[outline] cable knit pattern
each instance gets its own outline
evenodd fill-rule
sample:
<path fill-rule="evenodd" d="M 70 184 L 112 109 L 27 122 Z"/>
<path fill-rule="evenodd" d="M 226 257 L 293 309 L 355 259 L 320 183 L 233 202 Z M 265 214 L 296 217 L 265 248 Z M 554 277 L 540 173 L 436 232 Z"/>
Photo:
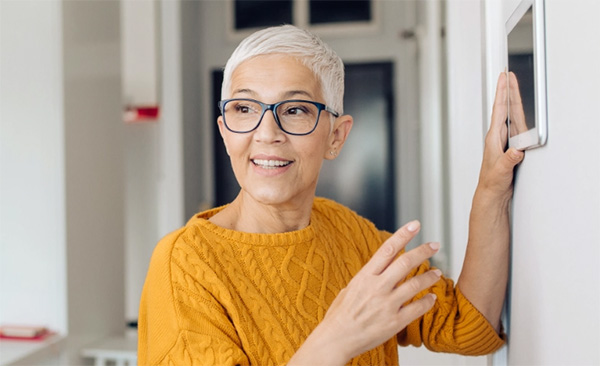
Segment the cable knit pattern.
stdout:
<path fill-rule="evenodd" d="M 206 220 L 223 208 L 217 208 L 198 214 L 183 228 L 165 237 L 156 247 L 150 265 L 140 304 L 138 362 L 142 365 L 284 365 L 324 317 L 329 306 L 339 292 L 362 267 L 390 234 L 376 229 L 372 223 L 334 201 L 318 198 L 314 202 L 310 225 L 303 230 L 277 234 L 254 234 L 228 230 L 217 226 Z M 441 279 L 431 290 L 438 295 L 437 303 L 431 311 L 411 324 L 395 338 L 351 361 L 351 365 L 398 365 L 397 345 L 425 345 L 432 350 L 470 354 L 488 353 L 500 347 L 504 342 L 484 318 L 453 285 L 451 280 Z M 410 277 L 428 270 L 429 264 L 425 263 L 411 273 Z"/>

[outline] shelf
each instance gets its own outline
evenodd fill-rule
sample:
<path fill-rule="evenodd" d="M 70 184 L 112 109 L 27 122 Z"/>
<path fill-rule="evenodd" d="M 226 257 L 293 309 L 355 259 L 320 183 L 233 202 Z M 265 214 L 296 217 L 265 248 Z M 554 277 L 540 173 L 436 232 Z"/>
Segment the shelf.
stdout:
<path fill-rule="evenodd" d="M 56 333 L 42 340 L 12 340 L 4 339 L 0 340 L 0 366 L 20 364 L 26 364 L 29 360 L 33 360 L 41 357 L 45 357 L 53 355 L 58 355 L 62 347 L 65 337 Z"/>
<path fill-rule="evenodd" d="M 81 350 L 81 356 L 88 358 L 93 358 L 96 364 L 104 365 L 106 361 L 110 361 L 115 362 L 116 365 L 136 365 L 137 359 L 137 336 L 133 337 L 129 336 L 118 336 L 104 339 L 89 346 L 88 346 Z"/>

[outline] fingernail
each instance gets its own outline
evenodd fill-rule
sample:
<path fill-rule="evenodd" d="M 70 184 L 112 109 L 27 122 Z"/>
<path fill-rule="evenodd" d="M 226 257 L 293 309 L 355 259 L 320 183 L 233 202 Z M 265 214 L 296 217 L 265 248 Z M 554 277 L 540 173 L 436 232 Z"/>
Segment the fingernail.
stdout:
<path fill-rule="evenodd" d="M 441 277 L 442 273 L 442 271 L 438 269 L 435 269 L 431 271 L 436 274 L 439 277 Z"/>
<path fill-rule="evenodd" d="M 411 232 L 415 232 L 419 227 L 419 222 L 416 220 L 415 220 L 411 222 L 407 225 L 407 230 Z"/>
<path fill-rule="evenodd" d="M 435 302 L 437 298 L 437 295 L 432 293 L 430 295 L 433 299 Z"/>
<path fill-rule="evenodd" d="M 433 242 L 429 243 L 429 245 L 432 249 L 437 251 L 440 247 L 440 243 L 436 242 Z"/>

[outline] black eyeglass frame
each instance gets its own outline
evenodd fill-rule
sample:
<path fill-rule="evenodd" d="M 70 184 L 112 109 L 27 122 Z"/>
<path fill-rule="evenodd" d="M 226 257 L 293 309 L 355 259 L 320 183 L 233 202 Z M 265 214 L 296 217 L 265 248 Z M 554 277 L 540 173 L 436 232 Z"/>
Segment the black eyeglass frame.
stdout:
<path fill-rule="evenodd" d="M 233 133 L 248 133 L 253 131 L 258 128 L 267 110 L 272 111 L 275 120 L 279 128 L 284 132 L 290 135 L 302 136 L 311 134 L 316 128 L 320 119 L 320 115 L 323 110 L 329 112 L 335 117 L 339 117 L 339 113 L 322 103 L 307 100 L 295 99 L 281 101 L 273 104 L 267 104 L 254 99 L 246 98 L 232 98 L 219 101 L 218 105 L 226 128 Z M 313 127 L 311 130 L 305 133 L 294 133 L 285 130 L 282 125 L 276 112 L 276 110 L 281 104 L 295 102 L 310 103 L 314 105 L 318 108 L 318 113 L 317 118 Z M 253 128 L 246 131 L 236 131 L 231 129 L 227 124 L 226 118 L 224 113 L 225 105 L 232 101 L 247 101 L 259 104 L 262 109 L 262 111 L 257 123 Z"/>

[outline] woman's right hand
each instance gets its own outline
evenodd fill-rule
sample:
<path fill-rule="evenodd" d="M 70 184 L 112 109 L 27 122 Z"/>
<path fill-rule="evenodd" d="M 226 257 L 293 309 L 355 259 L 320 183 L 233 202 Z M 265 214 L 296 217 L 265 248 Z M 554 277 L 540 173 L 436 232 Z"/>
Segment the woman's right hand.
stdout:
<path fill-rule="evenodd" d="M 405 306 L 402 306 L 420 292 L 430 287 L 440 279 L 441 272 L 435 269 L 414 277 L 404 283 L 403 281 L 410 272 L 439 251 L 439 243 L 424 244 L 399 256 L 398 255 L 418 232 L 420 225 L 416 220 L 407 224 L 394 233 L 379 249 L 370 260 L 338 295 L 327 312 L 323 320 L 311 334 L 290 361 L 289 365 L 316 364 L 346 364 L 350 359 L 378 346 L 388 340 L 430 309 L 435 304 L 435 295 L 430 294 Z"/>

